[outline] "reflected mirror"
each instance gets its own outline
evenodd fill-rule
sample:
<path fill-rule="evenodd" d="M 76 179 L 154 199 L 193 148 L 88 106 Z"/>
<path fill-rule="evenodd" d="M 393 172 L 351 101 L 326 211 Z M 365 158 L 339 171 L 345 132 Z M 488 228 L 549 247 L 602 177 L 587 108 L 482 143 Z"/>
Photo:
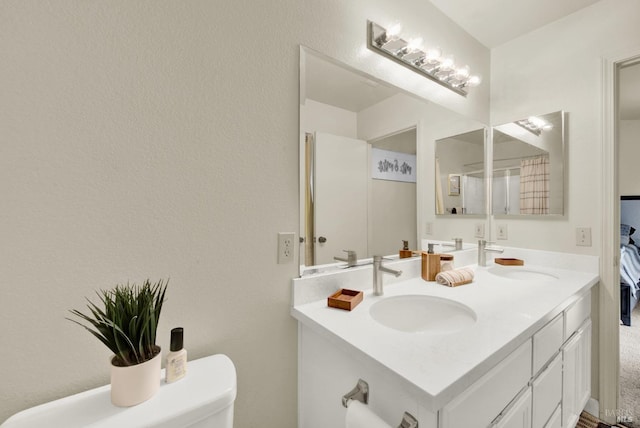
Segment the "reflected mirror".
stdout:
<path fill-rule="evenodd" d="M 462 134 L 436 140 L 435 168 L 436 210 L 436 215 L 481 215 L 485 213 L 485 173 L 484 169 L 485 137 L 485 129 L 481 128 Z"/>
<path fill-rule="evenodd" d="M 541 215 L 563 215 L 564 197 L 564 167 L 565 115 L 562 111 L 537 116 L 494 127 L 493 132 L 493 148 L 492 213 L 498 216 Z"/>
<path fill-rule="evenodd" d="M 300 238 L 300 254 L 301 274 L 323 271 L 328 263 L 331 268 L 346 266 L 334 258 L 349 258 L 345 250 L 355 250 L 358 260 L 378 255 L 397 257 L 403 240 L 409 241 L 409 248 L 416 251 L 422 248 L 420 223 L 430 216 L 420 214 L 421 209 L 432 211 L 434 196 L 434 142 L 448 135 L 455 135 L 480 128 L 484 125 L 393 86 L 308 48 L 301 47 L 300 54 Z M 437 231 L 428 238 L 450 241 L 450 233 L 438 238 Z"/>

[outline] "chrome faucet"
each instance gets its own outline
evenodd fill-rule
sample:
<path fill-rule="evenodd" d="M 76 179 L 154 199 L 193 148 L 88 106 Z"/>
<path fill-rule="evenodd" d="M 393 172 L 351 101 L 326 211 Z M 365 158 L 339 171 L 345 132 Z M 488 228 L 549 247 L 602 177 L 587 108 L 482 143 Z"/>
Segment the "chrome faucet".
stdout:
<path fill-rule="evenodd" d="M 499 248 L 487 247 L 488 242 L 485 240 L 478 240 L 478 266 L 487 266 L 486 253 L 489 252 L 499 253 L 503 253 L 504 250 Z"/>
<path fill-rule="evenodd" d="M 373 285 L 374 295 L 379 296 L 384 295 L 383 288 L 383 273 L 388 273 L 398 277 L 402 274 L 402 271 L 392 269 L 382 266 L 382 256 L 373 256 Z"/>
<path fill-rule="evenodd" d="M 454 247 L 455 251 L 464 249 L 463 248 L 463 242 L 462 238 L 452 238 L 454 242 L 454 244 L 441 244 L 442 247 Z"/>
<path fill-rule="evenodd" d="M 350 250 L 342 250 L 347 253 L 347 258 L 340 257 L 334 256 L 334 260 L 340 261 L 347 262 L 347 267 L 353 267 L 357 265 L 357 258 L 356 251 Z"/>

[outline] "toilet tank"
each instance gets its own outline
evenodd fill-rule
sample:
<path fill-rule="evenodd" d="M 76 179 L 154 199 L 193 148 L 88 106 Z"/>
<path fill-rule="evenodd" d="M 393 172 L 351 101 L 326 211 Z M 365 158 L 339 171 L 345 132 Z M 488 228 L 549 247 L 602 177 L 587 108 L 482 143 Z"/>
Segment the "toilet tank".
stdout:
<path fill-rule="evenodd" d="M 234 403 L 237 390 L 235 365 L 227 356 L 219 354 L 188 362 L 186 377 L 174 383 L 165 384 L 163 370 L 160 391 L 147 401 L 129 408 L 121 408 L 112 405 L 110 399 L 110 385 L 105 386 L 37 406 L 13 415 L 2 424 L 0 428 L 53 427 L 79 427 L 105 428 L 118 427 L 195 428 L 232 428 Z"/>

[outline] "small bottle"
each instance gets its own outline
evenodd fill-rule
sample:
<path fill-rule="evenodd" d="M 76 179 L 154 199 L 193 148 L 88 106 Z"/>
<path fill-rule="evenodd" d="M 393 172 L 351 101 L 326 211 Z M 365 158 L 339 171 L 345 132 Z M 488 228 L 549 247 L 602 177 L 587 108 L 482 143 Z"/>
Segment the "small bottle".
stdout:
<path fill-rule="evenodd" d="M 171 330 L 170 352 L 167 354 L 166 361 L 166 382 L 169 383 L 174 382 L 182 378 L 186 375 L 187 367 L 187 351 L 183 347 L 183 327 L 178 327 Z"/>
<path fill-rule="evenodd" d="M 407 258 L 412 257 L 413 253 L 409 248 L 407 240 L 403 240 L 403 247 L 399 252 L 399 258 Z"/>

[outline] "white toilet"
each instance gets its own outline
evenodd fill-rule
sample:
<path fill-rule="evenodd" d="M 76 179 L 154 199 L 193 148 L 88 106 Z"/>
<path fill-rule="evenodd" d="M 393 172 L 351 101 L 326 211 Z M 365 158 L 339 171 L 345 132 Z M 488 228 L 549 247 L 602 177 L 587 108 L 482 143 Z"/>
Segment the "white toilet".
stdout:
<path fill-rule="evenodd" d="M 219 354 L 188 362 L 187 376 L 179 381 L 166 385 L 163 380 L 159 392 L 149 400 L 133 407 L 121 408 L 113 406 L 110 401 L 110 389 L 109 385 L 67 397 L 28 409 L 14 415 L 2 424 L 0 428 L 51 427 L 89 427 L 96 428 L 119 427 L 151 427 L 174 428 L 184 427 L 195 428 L 232 428 L 234 405 L 237 390 L 235 365 L 227 356 Z"/>

